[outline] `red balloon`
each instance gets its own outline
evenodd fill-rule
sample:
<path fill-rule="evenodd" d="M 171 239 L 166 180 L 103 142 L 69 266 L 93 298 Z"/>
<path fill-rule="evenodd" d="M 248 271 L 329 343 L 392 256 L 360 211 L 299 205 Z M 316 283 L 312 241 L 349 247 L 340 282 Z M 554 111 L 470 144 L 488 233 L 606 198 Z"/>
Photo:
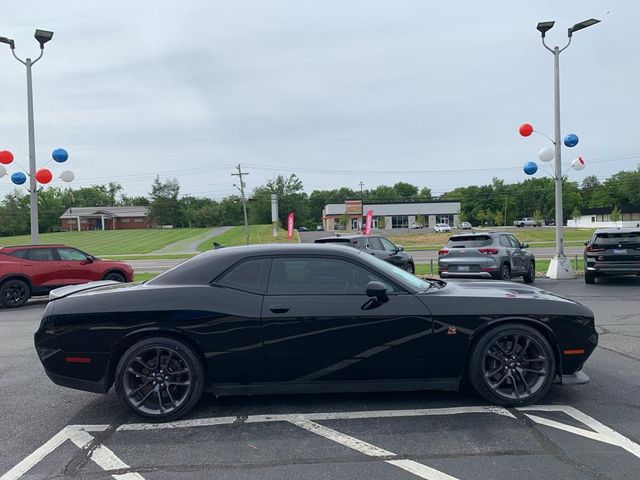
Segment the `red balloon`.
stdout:
<path fill-rule="evenodd" d="M 530 136 L 533 132 L 533 127 L 531 124 L 525 123 L 519 127 L 519 132 L 521 136 L 526 137 Z"/>
<path fill-rule="evenodd" d="M 51 182 L 53 176 L 52 172 L 49 169 L 43 168 L 36 172 L 36 179 L 39 183 L 44 184 Z"/>
<path fill-rule="evenodd" d="M 0 164 L 4 164 L 7 165 L 11 163 L 14 159 L 13 155 L 10 151 L 4 150 L 5 151 L 0 151 Z"/>

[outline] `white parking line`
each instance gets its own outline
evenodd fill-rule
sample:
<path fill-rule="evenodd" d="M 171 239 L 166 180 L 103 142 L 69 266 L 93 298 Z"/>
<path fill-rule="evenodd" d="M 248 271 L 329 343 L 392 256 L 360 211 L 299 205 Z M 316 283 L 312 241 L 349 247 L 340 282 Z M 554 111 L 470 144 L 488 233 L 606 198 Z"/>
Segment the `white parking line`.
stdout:
<path fill-rule="evenodd" d="M 290 420 L 290 423 L 335 442 L 369 456 L 385 458 L 385 462 L 400 468 L 424 479 L 431 480 L 460 480 L 451 476 L 427 466 L 411 460 L 405 459 L 392 459 L 396 454 L 363 441 L 306 419 L 298 419 L 296 420 Z"/>

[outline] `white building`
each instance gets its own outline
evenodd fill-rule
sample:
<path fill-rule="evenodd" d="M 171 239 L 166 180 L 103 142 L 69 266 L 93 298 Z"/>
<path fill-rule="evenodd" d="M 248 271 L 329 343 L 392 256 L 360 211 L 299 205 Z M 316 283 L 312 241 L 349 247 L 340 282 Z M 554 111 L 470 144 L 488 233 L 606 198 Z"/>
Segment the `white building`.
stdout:
<path fill-rule="evenodd" d="M 586 209 L 582 212 L 581 216 L 577 219 L 569 219 L 566 223 L 567 227 L 598 228 L 633 227 L 640 227 L 640 206 L 632 205 L 625 205 L 620 207 L 621 215 L 621 220 L 615 222 L 610 219 L 613 207 L 602 207 Z"/>
<path fill-rule="evenodd" d="M 359 200 L 348 200 L 343 203 L 337 204 L 327 204 L 323 211 L 323 228 L 329 231 L 339 229 L 339 220 L 344 214 L 349 217 L 348 229 L 357 230 L 362 228 L 364 216 L 369 210 L 373 210 L 373 228 L 378 228 L 386 230 L 411 228 L 414 224 L 427 228 L 433 228 L 436 223 L 445 223 L 452 226 L 459 225 L 460 201 L 430 201 L 386 202 L 364 203 Z"/>

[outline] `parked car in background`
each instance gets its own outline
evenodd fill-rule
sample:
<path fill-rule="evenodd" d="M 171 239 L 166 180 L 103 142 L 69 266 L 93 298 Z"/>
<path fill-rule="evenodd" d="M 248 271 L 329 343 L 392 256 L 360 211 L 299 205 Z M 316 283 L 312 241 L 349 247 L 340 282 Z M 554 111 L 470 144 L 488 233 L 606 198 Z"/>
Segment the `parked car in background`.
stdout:
<path fill-rule="evenodd" d="M 105 261 L 75 248 L 62 245 L 32 245 L 30 246 L 16 246 L 0 248 L 0 304 L 7 308 L 19 307 L 25 304 L 31 296 L 46 295 L 51 290 L 62 286 L 79 284 L 100 280 L 111 280 L 121 282 L 133 282 L 133 268 L 126 263 L 115 261 Z"/>
<path fill-rule="evenodd" d="M 316 227 L 316 231 L 324 231 L 324 229 L 322 225 L 317 225 Z"/>
<path fill-rule="evenodd" d="M 536 226 L 541 226 L 541 223 L 532 218 L 526 217 L 519 220 L 514 221 L 513 225 L 517 227 Z"/>
<path fill-rule="evenodd" d="M 419 224 L 418 224 L 414 222 L 414 224 L 413 222 L 410 228 L 413 229 L 420 229 L 424 228 L 423 225 Z"/>
<path fill-rule="evenodd" d="M 522 277 L 526 283 L 533 283 L 535 279 L 535 258 L 533 253 L 527 250 L 528 244 L 519 242 L 512 234 L 505 232 L 490 232 L 486 233 L 471 233 L 452 236 L 446 246 L 439 251 L 438 264 L 439 275 L 443 278 L 461 277 L 493 278 L 503 280 L 509 280 L 515 277 Z"/>
<path fill-rule="evenodd" d="M 608 229 L 599 229 L 595 231 L 591 240 L 585 243 L 586 247 L 584 252 L 585 274 L 585 283 L 594 284 L 597 277 L 608 275 L 640 275 L 640 228 L 610 228 Z"/>
<path fill-rule="evenodd" d="M 470 230 L 472 227 L 471 223 L 464 221 L 465 222 L 461 222 L 458 226 L 458 229 L 465 230 Z"/>
<path fill-rule="evenodd" d="M 313 243 L 326 244 L 336 244 L 348 246 L 361 250 L 394 265 L 399 267 L 408 272 L 415 273 L 415 263 L 412 256 L 404 250 L 402 246 L 396 245 L 389 240 L 381 236 L 373 235 L 336 235 L 336 236 L 317 239 Z"/>
<path fill-rule="evenodd" d="M 301 232 L 307 232 L 310 230 L 307 227 L 303 226 L 302 226 L 298 228 L 298 231 Z"/>
<path fill-rule="evenodd" d="M 439 233 L 451 232 L 452 229 L 451 228 L 448 224 L 444 223 L 437 223 L 434 228 L 434 232 Z"/>

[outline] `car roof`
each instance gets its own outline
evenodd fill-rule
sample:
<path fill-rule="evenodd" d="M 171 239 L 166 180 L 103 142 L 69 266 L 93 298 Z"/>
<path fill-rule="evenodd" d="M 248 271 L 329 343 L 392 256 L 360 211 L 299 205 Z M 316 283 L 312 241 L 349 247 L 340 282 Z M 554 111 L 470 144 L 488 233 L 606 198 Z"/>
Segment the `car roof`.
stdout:
<path fill-rule="evenodd" d="M 340 239 L 355 239 L 367 237 L 373 237 L 377 235 L 374 235 L 351 234 L 344 235 L 337 234 L 333 236 L 329 236 L 316 239 L 316 241 L 319 240 L 323 240 L 323 241 L 327 240 Z"/>
<path fill-rule="evenodd" d="M 605 233 L 640 233 L 640 229 L 636 227 L 619 227 L 617 228 L 608 228 L 596 229 L 594 233 L 594 234 Z"/>
<path fill-rule="evenodd" d="M 4 246 L 0 247 L 0 250 L 5 251 L 14 251 L 20 249 L 27 249 L 50 248 L 54 247 L 56 248 L 67 247 L 67 245 L 59 244 L 40 244 L 38 245 L 24 245 Z"/>

